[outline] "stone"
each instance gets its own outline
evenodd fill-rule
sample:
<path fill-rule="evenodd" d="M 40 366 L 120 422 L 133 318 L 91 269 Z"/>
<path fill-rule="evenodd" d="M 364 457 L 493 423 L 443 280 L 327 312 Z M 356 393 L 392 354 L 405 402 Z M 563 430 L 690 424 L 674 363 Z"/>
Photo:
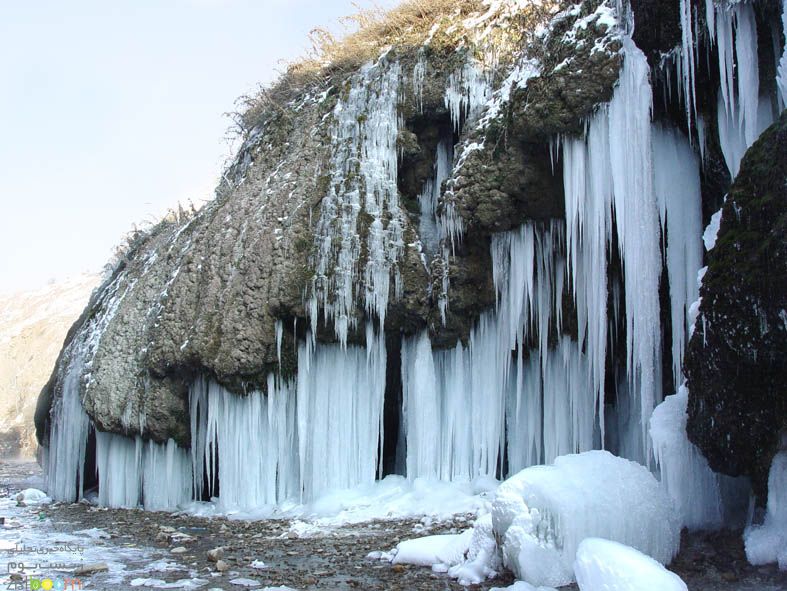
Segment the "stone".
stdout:
<path fill-rule="evenodd" d="M 77 576 L 94 574 L 100 572 L 104 572 L 109 570 L 107 563 L 101 562 L 93 563 L 85 564 L 75 569 L 74 574 Z"/>
<path fill-rule="evenodd" d="M 224 557 L 225 552 L 223 547 L 219 547 L 212 549 L 207 552 L 207 557 L 209 561 L 213 562 L 217 562 Z"/>

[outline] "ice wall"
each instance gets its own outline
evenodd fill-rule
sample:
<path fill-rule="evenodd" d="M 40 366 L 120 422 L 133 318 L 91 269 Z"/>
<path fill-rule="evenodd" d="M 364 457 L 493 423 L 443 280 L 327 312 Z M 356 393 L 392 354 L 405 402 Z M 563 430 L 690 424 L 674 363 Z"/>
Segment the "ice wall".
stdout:
<path fill-rule="evenodd" d="M 385 341 L 367 324 L 367 347 L 314 343 L 310 337 L 299 348 L 299 371 L 296 379 L 288 382 L 269 374 L 266 393 L 255 391 L 242 395 L 231 393 L 218 384 L 202 379 L 196 381 L 191 389 L 190 402 L 194 488 L 197 498 L 215 495 L 212 484 L 218 478 L 219 506 L 225 509 L 250 509 L 291 500 L 309 500 L 328 490 L 349 488 L 374 481 L 378 474 L 378 450 L 382 444 L 382 424 L 386 369 Z M 203 491 L 203 481 L 209 482 L 209 490 Z"/>
<path fill-rule="evenodd" d="M 498 304 L 495 311 L 481 315 L 466 346 L 459 344 L 447 351 L 433 351 L 426 332 L 405 340 L 402 350 L 402 374 L 407 451 L 407 475 L 412 478 L 425 476 L 456 480 L 501 473 L 504 450 L 510 471 L 553 459 L 559 455 L 592 449 L 597 442 L 594 438 L 596 391 L 588 386 L 591 370 L 588 359 L 576 342 L 560 335 L 565 269 L 562 247 L 564 235 L 562 222 L 542 225 L 529 222 L 517 230 L 492 237 L 491 250 Z M 555 343 L 549 336 L 559 335 Z"/>
<path fill-rule="evenodd" d="M 97 470 L 100 483 L 98 501 L 101 506 L 134 508 L 140 505 L 149 510 L 172 510 L 192 499 L 192 470 L 188 451 L 178 447 L 172 438 L 165 444 L 142 440 L 139 436 L 133 439 L 115 434 L 96 431 L 96 452 Z"/>

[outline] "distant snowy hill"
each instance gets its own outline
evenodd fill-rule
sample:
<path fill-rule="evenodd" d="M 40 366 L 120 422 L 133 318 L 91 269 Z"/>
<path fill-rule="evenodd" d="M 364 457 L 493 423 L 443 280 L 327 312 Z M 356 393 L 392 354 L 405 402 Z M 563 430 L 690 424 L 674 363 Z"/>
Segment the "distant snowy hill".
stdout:
<path fill-rule="evenodd" d="M 91 292 L 100 281 L 97 275 L 82 275 L 33 291 L 0 295 L 0 457 L 34 456 L 36 446 L 33 416 L 38 394 L 48 379 L 69 328 L 86 306 Z"/>

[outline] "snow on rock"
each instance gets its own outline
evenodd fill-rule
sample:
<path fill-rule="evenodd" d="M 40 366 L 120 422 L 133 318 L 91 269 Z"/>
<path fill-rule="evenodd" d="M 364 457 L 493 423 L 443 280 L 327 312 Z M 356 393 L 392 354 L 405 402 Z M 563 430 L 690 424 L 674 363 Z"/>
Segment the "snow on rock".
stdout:
<path fill-rule="evenodd" d="M 501 484 L 491 509 L 495 537 L 502 542 L 503 562 L 517 577 L 535 585 L 565 586 L 574 580 L 573 561 L 580 542 L 587 537 L 601 536 L 631 545 L 651 555 L 660 562 L 667 563 L 675 556 L 679 547 L 680 522 L 670 499 L 650 472 L 641 465 L 615 456 L 605 451 L 592 451 L 557 458 L 553 465 L 527 468 Z"/>
<path fill-rule="evenodd" d="M 759 565 L 777 562 L 781 570 L 787 570 L 787 450 L 783 450 L 774 457 L 769 474 L 767 511 L 763 524 L 749 526 L 744 532 L 745 551 L 749 562 L 755 565 Z"/>
<path fill-rule="evenodd" d="M 712 250 L 715 246 L 721 222 L 723 208 L 721 208 L 712 215 L 709 223 L 705 229 L 702 238 L 706 251 Z"/>
<path fill-rule="evenodd" d="M 687 591 L 688 587 L 679 576 L 663 567 L 658 561 L 628 546 L 609 540 L 597 538 L 587 538 L 579 545 L 574 566 L 577 581 L 581 591 L 652 591 L 657 589 L 661 591 Z"/>

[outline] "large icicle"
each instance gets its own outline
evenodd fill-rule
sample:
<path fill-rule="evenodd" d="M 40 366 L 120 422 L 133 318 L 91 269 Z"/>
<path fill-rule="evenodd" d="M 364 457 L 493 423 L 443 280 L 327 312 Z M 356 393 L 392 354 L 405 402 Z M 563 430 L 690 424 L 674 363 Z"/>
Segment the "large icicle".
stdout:
<path fill-rule="evenodd" d="M 570 140 L 564 144 L 564 178 L 567 222 L 566 243 L 574 293 L 577 302 L 579 337 L 587 340 L 587 352 L 592 370 L 592 382 L 599 408 L 603 402 L 604 366 L 607 345 L 606 260 L 607 249 L 612 242 L 613 212 L 620 257 L 623 262 L 626 321 L 628 390 L 635 394 L 640 413 L 640 438 L 643 443 L 643 457 L 631 458 L 644 461 L 648 455 L 647 420 L 661 396 L 661 341 L 658 291 L 662 265 L 659 236 L 659 215 L 654 194 L 651 134 L 651 90 L 648 78 L 649 68 L 645 56 L 628 37 L 623 37 L 624 62 L 619 81 L 611 102 L 589 121 L 586 141 Z"/>
<path fill-rule="evenodd" d="M 442 184 L 451 174 L 453 155 L 453 147 L 450 139 L 444 138 L 439 141 L 436 152 L 433 176 L 425 182 L 421 193 L 418 197 L 420 208 L 419 234 L 424 251 L 432 257 L 438 250 L 440 237 L 436 215 Z"/>
<path fill-rule="evenodd" d="M 753 5 L 749 2 L 722 2 L 715 6 L 714 24 L 719 57 L 720 93 L 717 114 L 720 146 L 729 171 L 733 178 L 737 175 L 742 157 L 746 150 L 773 121 L 773 115 L 769 99 L 759 95 L 758 39 Z"/>
<path fill-rule="evenodd" d="M 399 206 L 397 184 L 397 140 L 399 121 L 397 109 L 400 74 L 399 63 L 388 63 L 384 58 L 374 65 L 366 65 L 352 81 L 347 98 L 339 101 L 334 110 L 335 125 L 332 143 L 331 180 L 327 195 L 322 200 L 320 218 L 315 232 L 316 268 L 309 308 L 313 335 L 316 331 L 318 307 L 322 307 L 326 320 L 333 318 L 335 332 L 342 345 L 346 345 L 348 332 L 356 324 L 355 303 L 363 286 L 366 312 L 376 315 L 383 326 L 391 289 L 391 275 L 394 275 L 394 296 L 398 295 L 400 281 L 396 264 L 403 250 L 403 231 L 404 215 Z M 363 211 L 371 217 L 366 245 L 367 259 L 361 284 L 358 270 L 362 247 L 358 226 L 358 216 Z"/>
<path fill-rule="evenodd" d="M 655 195 L 661 215 L 662 227 L 666 234 L 666 258 L 670 292 L 672 336 L 672 361 L 674 384 L 681 384 L 682 361 L 689 330 L 688 312 L 690 305 L 700 297 L 696 277 L 702 263 L 702 243 L 701 196 L 698 159 L 685 138 L 676 131 L 655 126 L 652 133 Z"/>
<path fill-rule="evenodd" d="M 685 107 L 688 128 L 691 129 L 692 121 L 697 119 L 696 102 L 696 83 L 695 79 L 696 61 L 696 53 L 695 40 L 692 20 L 693 8 L 691 0 L 681 0 L 679 5 L 682 35 L 681 46 L 681 57 L 678 80 L 680 84 L 681 93 Z"/>

